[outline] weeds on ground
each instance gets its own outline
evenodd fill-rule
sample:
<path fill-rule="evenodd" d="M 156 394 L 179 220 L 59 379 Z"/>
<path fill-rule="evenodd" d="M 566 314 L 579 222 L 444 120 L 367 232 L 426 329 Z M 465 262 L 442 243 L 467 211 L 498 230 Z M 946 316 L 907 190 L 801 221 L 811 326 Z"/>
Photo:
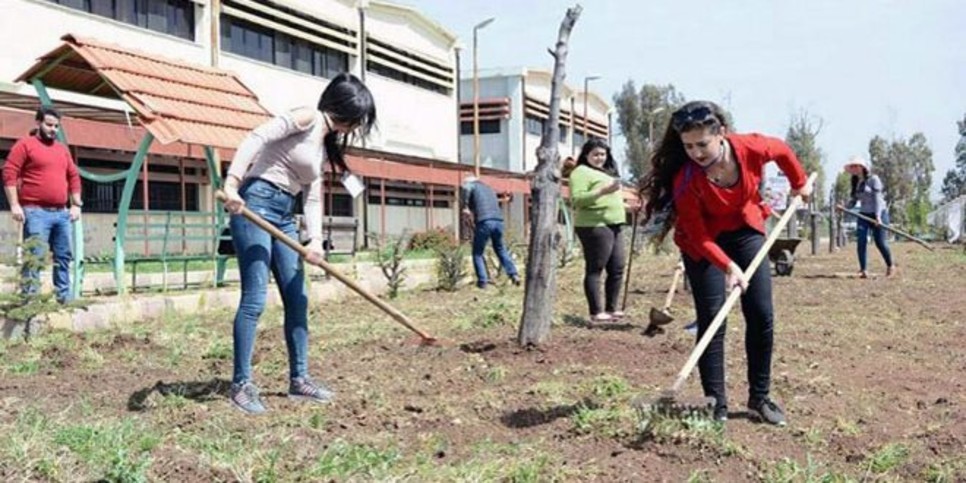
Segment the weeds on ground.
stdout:
<path fill-rule="evenodd" d="M 881 448 L 867 459 L 867 473 L 872 473 L 876 475 L 881 475 L 901 465 L 909 455 L 909 451 L 907 447 L 899 443 L 890 443 Z"/>
<path fill-rule="evenodd" d="M 407 269 L 403 263 L 409 244 L 408 238 L 405 232 L 400 237 L 377 237 L 373 235 L 377 249 L 376 252 L 376 262 L 385 278 L 386 278 L 388 290 L 387 293 L 388 298 L 394 299 L 398 296 L 400 288 L 402 287 L 406 279 L 406 273 Z"/>
<path fill-rule="evenodd" d="M 813 460 L 812 455 L 808 453 L 804 467 L 797 461 L 786 457 L 779 461 L 772 464 L 761 478 L 763 482 L 770 483 L 848 483 L 854 481 L 843 475 L 826 471 L 823 465 Z"/>
<path fill-rule="evenodd" d="M 465 246 L 461 244 L 455 244 L 441 247 L 436 249 L 436 265 L 437 289 L 445 291 L 452 292 L 457 290 L 463 279 L 467 276 Z"/>
<path fill-rule="evenodd" d="M 371 480 L 385 478 L 401 458 L 399 451 L 391 447 L 378 449 L 375 445 L 350 443 L 340 439 L 329 444 L 317 459 L 309 470 L 307 475 L 309 479 L 319 478 L 345 480 L 356 479 Z"/>

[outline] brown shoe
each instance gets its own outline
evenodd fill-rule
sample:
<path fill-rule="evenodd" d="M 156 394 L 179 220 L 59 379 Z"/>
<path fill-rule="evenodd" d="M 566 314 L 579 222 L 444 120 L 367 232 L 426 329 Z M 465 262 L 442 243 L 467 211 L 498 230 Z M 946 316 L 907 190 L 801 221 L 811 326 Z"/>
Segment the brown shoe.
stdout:
<path fill-rule="evenodd" d="M 897 266 L 894 265 L 892 266 L 887 267 L 886 276 L 887 278 L 895 276 L 897 273 Z"/>
<path fill-rule="evenodd" d="M 859 278 L 864 279 L 870 278 L 869 277 L 868 272 L 863 270 L 864 271 L 860 271 Z"/>

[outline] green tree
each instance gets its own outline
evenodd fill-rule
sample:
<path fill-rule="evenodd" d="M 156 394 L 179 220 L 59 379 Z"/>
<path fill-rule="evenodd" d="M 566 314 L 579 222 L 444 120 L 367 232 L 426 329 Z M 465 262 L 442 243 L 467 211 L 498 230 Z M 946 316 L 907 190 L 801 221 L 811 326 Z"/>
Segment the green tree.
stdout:
<path fill-rule="evenodd" d="M 833 189 L 833 195 L 835 203 L 848 207 L 850 201 L 851 191 L 851 175 L 843 170 L 837 175 Z"/>
<path fill-rule="evenodd" d="M 817 143 L 817 137 L 822 127 L 822 119 L 814 119 L 806 110 L 802 110 L 792 116 L 785 140 L 795 153 L 807 173 L 817 173 L 817 177 L 813 191 L 816 195 L 815 199 L 819 209 L 824 205 L 825 181 L 825 174 L 823 164 L 825 155 Z"/>
<path fill-rule="evenodd" d="M 877 135 L 870 141 L 869 152 L 873 171 L 877 173 L 884 185 L 886 202 L 893 222 L 902 225 L 909 225 L 913 228 L 921 228 L 925 226 L 925 216 L 931 206 L 928 196 L 934 169 L 931 150 L 928 146 L 925 136 L 921 133 L 916 133 L 909 140 L 897 139 L 889 142 Z"/>
<path fill-rule="evenodd" d="M 913 181 L 913 197 L 907 209 L 908 220 L 911 226 L 918 230 L 924 230 L 927 226 L 927 216 L 933 207 L 928 197 L 932 183 L 932 174 L 935 170 L 932 151 L 929 147 L 926 137 L 921 133 L 916 133 L 909 140 L 903 149 L 907 152 L 910 171 Z"/>
<path fill-rule="evenodd" d="M 958 197 L 966 194 L 966 114 L 964 114 L 963 121 L 957 121 L 959 133 L 961 137 L 955 148 L 955 164 L 954 168 L 946 172 L 942 185 L 941 192 L 943 196 L 943 201 L 950 201 Z"/>
<path fill-rule="evenodd" d="M 685 102 L 685 97 L 670 84 L 663 86 L 659 85 L 645 84 L 638 91 L 633 80 L 628 80 L 613 100 L 618 117 L 618 124 L 625 139 L 625 157 L 632 179 L 638 179 L 648 171 L 650 154 L 655 143 L 659 142 L 674 110 Z"/>

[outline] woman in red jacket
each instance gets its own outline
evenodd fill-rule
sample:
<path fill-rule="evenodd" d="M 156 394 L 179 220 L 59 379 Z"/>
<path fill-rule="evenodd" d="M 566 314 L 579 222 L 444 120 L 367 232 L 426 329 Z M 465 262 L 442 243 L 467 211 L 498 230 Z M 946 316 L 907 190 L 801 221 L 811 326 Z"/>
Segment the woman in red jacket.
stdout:
<path fill-rule="evenodd" d="M 662 240 L 673 224 L 675 241 L 682 253 L 696 308 L 699 340 L 707 329 L 731 290 L 736 286 L 742 289 L 741 305 L 746 324 L 745 345 L 748 363 L 749 394 L 748 409 L 752 415 L 767 423 L 785 425 L 783 410 L 769 398 L 773 335 L 773 315 L 770 266 L 763 263 L 748 281 L 743 278 L 742 269 L 748 266 L 766 240 L 764 221 L 771 213 L 758 192 L 765 163 L 774 160 L 790 181 L 794 194 L 809 195 L 805 174 L 793 151 L 782 140 L 757 134 L 737 134 L 730 132 L 726 113 L 714 103 L 694 100 L 674 112 L 660 144 L 652 157 L 652 170 L 641 186 L 647 200 L 646 219 L 663 218 L 663 226 L 657 238 Z M 716 398 L 715 419 L 725 421 L 728 415 L 724 371 L 724 346 L 725 326 L 722 325 L 698 363 L 704 394 Z"/>

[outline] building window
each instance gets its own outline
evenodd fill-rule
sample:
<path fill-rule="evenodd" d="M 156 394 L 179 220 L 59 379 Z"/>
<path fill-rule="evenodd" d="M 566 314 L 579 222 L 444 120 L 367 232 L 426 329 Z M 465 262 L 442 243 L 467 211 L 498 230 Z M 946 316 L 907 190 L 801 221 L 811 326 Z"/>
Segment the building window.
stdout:
<path fill-rule="evenodd" d="M 250 58 L 307 74 L 325 78 L 331 78 L 342 72 L 348 71 L 348 54 L 281 33 L 260 25 L 222 14 L 221 21 L 221 38 L 223 50 Z"/>
<path fill-rule="evenodd" d="M 501 120 L 497 119 L 498 120 L 479 120 L 479 130 L 480 134 L 497 134 L 501 132 Z M 460 126 L 462 135 L 474 135 L 473 123 L 472 121 L 462 121 Z"/>
<path fill-rule="evenodd" d="M 568 138 L 568 127 L 564 124 L 560 124 L 559 129 L 559 142 L 562 143 L 566 143 Z"/>
<path fill-rule="evenodd" d="M 420 88 L 446 95 L 450 94 L 454 78 L 454 70 L 452 66 L 446 64 L 406 50 L 370 37 L 367 41 L 367 54 L 366 70 L 392 79 L 410 84 Z"/>
<path fill-rule="evenodd" d="M 353 199 L 350 195 L 333 193 L 331 196 L 331 205 L 329 204 L 330 196 L 325 196 L 324 204 L 324 216 L 345 217 L 352 217 L 354 212 L 353 207 Z"/>
<path fill-rule="evenodd" d="M 528 115 L 525 119 L 525 128 L 527 133 L 532 135 L 541 136 L 543 131 L 544 123 L 543 119 Z"/>
<path fill-rule="evenodd" d="M 448 89 L 437 84 L 392 68 L 391 67 L 370 61 L 367 64 L 367 71 L 376 73 L 385 77 L 402 82 L 445 95 L 450 94 Z"/>
<path fill-rule="evenodd" d="M 46 0 L 53 3 L 162 33 L 193 41 L 195 37 L 195 10 L 194 3 L 190 0 Z"/>
<path fill-rule="evenodd" d="M 152 211 L 198 211 L 198 185 L 194 183 L 185 183 L 184 202 L 184 209 L 182 203 L 181 182 L 154 181 L 149 179 L 148 186 L 148 208 Z M 120 180 L 112 183 L 99 183 L 82 178 L 82 196 L 84 200 L 84 211 L 88 213 L 117 213 L 121 203 L 124 181 Z M 144 210 L 144 189 L 142 180 L 136 182 L 130 206 L 131 210 Z"/>
<path fill-rule="evenodd" d="M 575 129 L 573 138 L 574 146 L 581 147 L 585 142 L 585 138 L 583 133 L 579 132 Z"/>

